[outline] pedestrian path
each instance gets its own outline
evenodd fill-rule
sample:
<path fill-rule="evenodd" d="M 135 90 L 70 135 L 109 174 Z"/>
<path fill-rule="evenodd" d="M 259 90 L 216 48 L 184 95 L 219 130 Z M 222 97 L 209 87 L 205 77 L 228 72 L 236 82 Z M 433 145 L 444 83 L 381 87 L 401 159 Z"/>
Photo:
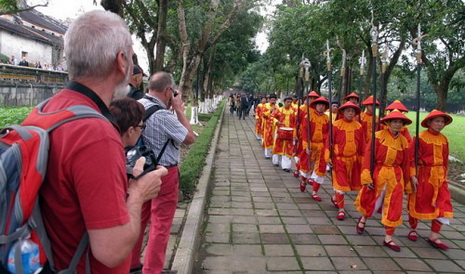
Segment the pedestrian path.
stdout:
<path fill-rule="evenodd" d="M 422 222 L 418 227 L 420 238 L 417 242 L 412 242 L 407 239 L 408 228 L 407 215 L 404 213 L 404 225 L 397 228 L 395 235 L 397 242 L 402 248 L 401 252 L 393 252 L 382 245 L 385 232 L 378 214 L 368 221 L 364 235 L 358 235 L 355 228 L 359 213 L 354 209 L 353 202 L 356 192 L 346 196 L 347 218 L 343 221 L 336 220 L 337 210 L 330 201 L 332 190 L 328 179 L 320 191 L 323 202 L 315 202 L 307 192 L 300 192 L 298 179 L 272 165 L 271 161 L 264 158 L 263 151 L 253 133 L 254 121 L 250 116 L 243 120 L 238 120 L 237 116 L 225 113 L 210 185 L 211 191 L 207 205 L 203 229 L 193 273 L 313 273 L 415 273 L 424 272 L 465 273 L 465 206 L 454 202 L 455 216 L 450 226 L 444 226 L 441 234 L 443 242 L 453 248 L 445 251 L 434 249 L 424 240 L 429 234 L 429 222 Z"/>

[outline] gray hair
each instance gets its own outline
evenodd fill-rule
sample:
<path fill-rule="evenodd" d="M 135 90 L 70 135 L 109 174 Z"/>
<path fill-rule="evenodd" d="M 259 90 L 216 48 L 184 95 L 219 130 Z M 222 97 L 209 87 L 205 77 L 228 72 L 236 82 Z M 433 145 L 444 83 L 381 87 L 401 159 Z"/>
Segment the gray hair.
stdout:
<path fill-rule="evenodd" d="M 73 22 L 65 34 L 64 43 L 65 53 L 69 76 L 70 80 L 82 77 L 105 77 L 109 75 L 113 67 L 113 64 L 119 52 L 123 51 L 128 60 L 133 57 L 129 55 L 132 44 L 131 36 L 127 25 L 121 17 L 109 11 L 93 10 L 82 15 Z"/>
<path fill-rule="evenodd" d="M 153 74 L 150 79 L 148 85 L 148 87 L 149 91 L 162 92 L 169 86 L 174 84 L 173 78 L 171 74 L 166 72 L 158 72 L 154 74 Z"/>

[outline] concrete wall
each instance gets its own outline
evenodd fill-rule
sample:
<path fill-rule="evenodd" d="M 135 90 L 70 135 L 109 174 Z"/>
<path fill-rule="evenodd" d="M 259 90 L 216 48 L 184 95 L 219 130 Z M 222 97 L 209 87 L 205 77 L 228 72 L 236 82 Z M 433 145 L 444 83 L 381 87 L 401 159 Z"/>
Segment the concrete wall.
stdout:
<path fill-rule="evenodd" d="M 43 66 L 45 63 L 50 64 L 53 62 L 52 57 L 52 47 L 51 45 L 26 38 L 7 32 L 3 30 L 0 30 L 0 52 L 8 56 L 10 58 L 13 54 L 18 61 L 21 61 L 21 55 L 22 51 L 28 52 L 27 59 L 29 63 L 36 63 L 38 60 Z"/>
<path fill-rule="evenodd" d="M 50 97 L 54 94 L 63 89 L 68 81 L 68 74 L 64 72 L 52 71 L 7 65 L 0 65 L 0 106 L 26 106 L 35 105 L 44 100 Z"/>

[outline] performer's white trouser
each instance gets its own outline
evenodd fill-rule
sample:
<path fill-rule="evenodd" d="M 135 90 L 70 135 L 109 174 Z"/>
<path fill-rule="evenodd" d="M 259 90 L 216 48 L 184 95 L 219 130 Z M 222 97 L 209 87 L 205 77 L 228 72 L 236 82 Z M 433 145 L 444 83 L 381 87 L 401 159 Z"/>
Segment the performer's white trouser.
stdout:
<path fill-rule="evenodd" d="M 277 154 L 273 154 L 272 157 L 272 164 L 275 165 L 279 165 L 280 161 L 280 156 L 282 155 Z"/>
<path fill-rule="evenodd" d="M 291 161 L 291 158 L 286 157 L 288 156 L 282 155 L 281 158 L 281 165 L 282 169 L 289 169 L 290 171 L 292 163 Z"/>
<path fill-rule="evenodd" d="M 299 163 L 300 159 L 298 158 L 300 157 L 294 156 L 294 159 L 296 164 Z"/>
<path fill-rule="evenodd" d="M 319 176 L 314 172 L 313 172 L 310 178 L 314 181 L 319 184 L 323 184 L 324 182 L 324 176 Z"/>
<path fill-rule="evenodd" d="M 265 157 L 268 158 L 272 157 L 272 152 L 271 154 L 272 149 L 271 148 L 269 149 L 265 148 L 264 153 L 265 151 Z"/>

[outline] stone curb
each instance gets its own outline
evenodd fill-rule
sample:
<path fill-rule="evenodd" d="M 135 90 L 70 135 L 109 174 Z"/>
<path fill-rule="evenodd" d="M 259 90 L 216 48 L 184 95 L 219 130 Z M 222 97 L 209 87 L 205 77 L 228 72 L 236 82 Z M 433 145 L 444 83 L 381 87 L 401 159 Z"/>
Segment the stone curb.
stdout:
<path fill-rule="evenodd" d="M 180 240 L 176 252 L 171 268 L 171 269 L 176 270 L 178 274 L 191 274 L 193 268 L 197 249 L 199 242 L 199 235 L 203 220 L 208 187 L 209 184 L 218 141 L 219 135 L 223 121 L 225 109 L 227 104 L 225 103 L 216 128 L 206 160 L 206 164 L 203 169 L 197 186 L 197 190 L 190 204 Z"/>
<path fill-rule="evenodd" d="M 465 190 L 464 188 L 459 186 L 459 184 L 451 181 L 449 181 L 449 188 L 451 195 L 452 198 L 457 202 L 462 203 L 460 204 L 465 204 Z"/>

